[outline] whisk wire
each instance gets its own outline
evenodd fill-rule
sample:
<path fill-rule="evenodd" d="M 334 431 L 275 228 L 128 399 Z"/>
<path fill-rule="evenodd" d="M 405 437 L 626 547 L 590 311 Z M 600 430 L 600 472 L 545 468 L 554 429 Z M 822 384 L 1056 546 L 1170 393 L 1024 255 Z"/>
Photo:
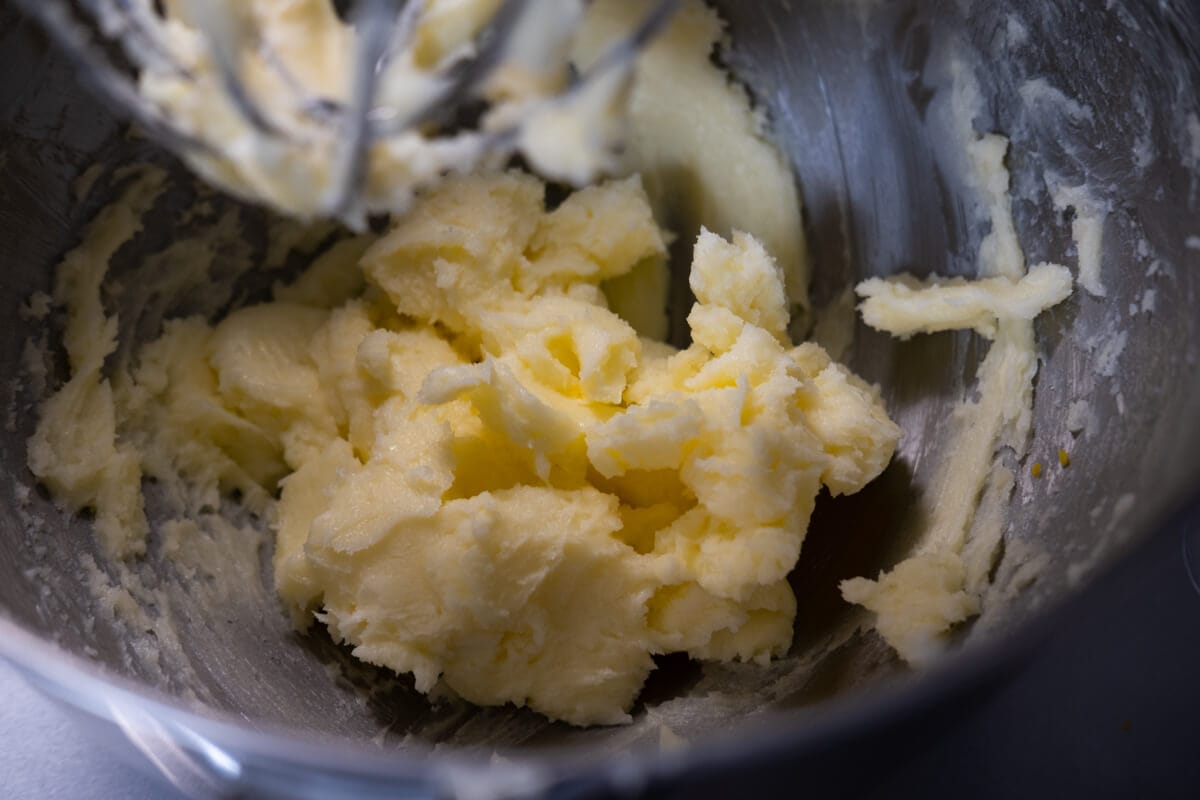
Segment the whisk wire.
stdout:
<path fill-rule="evenodd" d="M 474 52 L 470 57 L 460 58 L 447 66 L 445 79 L 437 92 L 412 112 L 379 122 L 373 127 L 372 138 L 377 139 L 390 137 L 419 126 L 446 122 L 450 114 L 468 102 L 483 80 L 495 69 L 503 54 L 507 42 L 529 0 L 505 0 L 477 37 Z"/>
<path fill-rule="evenodd" d="M 211 152 L 213 147 L 202 139 L 186 132 L 157 106 L 143 97 L 129 76 L 114 64 L 112 57 L 98 46 L 93 31 L 75 16 L 68 5 L 54 0 L 16 0 L 24 11 L 41 23 L 50 36 L 75 64 L 81 77 L 114 106 L 123 109 L 126 115 L 149 134 L 174 151 Z"/>
<path fill-rule="evenodd" d="M 357 10 L 355 23 L 360 35 L 354 66 L 353 94 L 346 119 L 346 145 L 342 152 L 342 163 L 333 184 L 335 193 L 330 205 L 334 215 L 348 220 L 359 228 L 365 223 L 365 211 L 356 200 L 362 197 L 361 187 L 365 183 L 372 135 L 369 115 L 377 94 L 377 86 L 385 57 L 393 39 L 390 33 L 403 15 L 403 11 L 397 18 L 394 4 L 388 0 L 365 0 Z"/>
<path fill-rule="evenodd" d="M 159 22 L 148 0 L 80 0 L 80 4 L 96 22 L 98 28 L 105 37 L 120 44 L 127 60 L 144 69 L 152 69 L 187 76 L 188 72 L 172 55 L 162 39 L 158 28 Z"/>
<path fill-rule="evenodd" d="M 239 62 L 245 45 L 258 46 L 257 38 L 247 31 L 234 14 L 223 13 L 221 8 L 225 3 L 208 0 L 199 0 L 188 5 L 192 10 L 193 21 L 205 38 L 208 51 L 212 56 L 220 80 L 227 96 L 238 113 L 259 133 L 274 137 L 285 137 L 285 132 L 277 125 L 267 118 L 259 105 L 254 102 L 249 91 L 241 77 Z"/>

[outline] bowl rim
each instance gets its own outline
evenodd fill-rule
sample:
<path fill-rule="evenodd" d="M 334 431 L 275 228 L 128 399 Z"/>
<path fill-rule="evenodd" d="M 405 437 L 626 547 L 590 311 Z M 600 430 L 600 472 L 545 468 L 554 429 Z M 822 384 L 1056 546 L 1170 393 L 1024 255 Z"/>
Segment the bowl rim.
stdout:
<path fill-rule="evenodd" d="M 374 750 L 330 735 L 306 733 L 273 723 L 253 726 L 230 712 L 191 707 L 164 692 L 108 670 L 19 625 L 0 610 L 0 653 L 39 691 L 95 719 L 117 725 L 121 709 L 133 710 L 165 728 L 187 747 L 205 749 L 208 768 L 219 773 L 224 760 L 213 764 L 212 753 L 233 761 L 238 768 L 224 777 L 238 781 L 242 765 L 269 773 L 291 770 L 296 780 L 309 780 L 313 772 L 363 786 L 416 781 L 426 787 L 459 793 L 469 785 L 473 798 L 542 792 L 569 778 L 614 787 L 646 786 L 651 781 L 669 781 L 685 772 L 713 774 L 842 746 L 860 734 L 903 722 L 1014 670 L 1024 656 L 1110 584 L 1154 539 L 1176 532 L 1185 521 L 1200 515 L 1200 488 L 1181 492 L 1146 524 L 1137 525 L 1127 541 L 1114 547 L 1097 570 L 1077 588 L 1069 589 L 1011 630 L 951 652 L 928 668 L 798 709 L 767 711 L 679 750 L 624 753 L 581 759 L 585 746 L 570 745 L 554 749 L 530 749 L 523 758 L 500 761 L 465 752 L 434 753 Z"/>

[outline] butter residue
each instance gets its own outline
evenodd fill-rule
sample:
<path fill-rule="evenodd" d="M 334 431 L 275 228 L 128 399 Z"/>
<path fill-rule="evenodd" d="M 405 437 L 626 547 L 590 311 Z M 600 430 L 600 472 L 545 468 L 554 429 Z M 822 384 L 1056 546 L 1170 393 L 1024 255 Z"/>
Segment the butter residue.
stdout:
<path fill-rule="evenodd" d="M 30 469 L 62 505 L 75 512 L 88 507 L 96 511 L 95 528 L 107 551 L 122 557 L 143 552 L 148 525 L 141 505 L 139 454 L 116 437 L 120 411 L 114 402 L 112 385 L 104 374 L 105 359 L 116 350 L 117 321 L 106 315 L 99 290 L 112 256 L 141 230 L 143 216 L 163 189 L 166 175 L 156 169 L 138 176 L 115 203 L 104 209 L 84 232 L 83 243 L 68 253 L 57 269 L 52 301 L 71 310 L 62 338 L 72 376 L 42 407 L 40 424 L 28 444 L 27 459 Z"/>
<path fill-rule="evenodd" d="M 1046 178 L 1054 208 L 1061 212 L 1071 209 L 1074 215 L 1070 225 L 1078 259 L 1078 282 L 1090 295 L 1103 299 L 1107 294 L 1102 275 L 1102 248 L 1104 232 L 1109 213 L 1105 204 L 1094 197 L 1084 185 L 1072 186 L 1067 184 L 1062 177 L 1048 172 Z"/>
<path fill-rule="evenodd" d="M 749 93 L 713 62 L 713 55 L 727 47 L 725 26 L 716 11 L 698 2 L 686 2 L 666 31 L 648 47 L 637 63 L 629 110 L 630 133 L 623 159 L 624 169 L 641 174 L 658 218 L 691 242 L 703 226 L 727 238 L 737 231 L 752 231 L 782 267 L 790 301 L 794 307 L 807 309 L 810 271 L 800 197 L 793 169 L 766 137 L 764 116 L 752 106 Z M 637 0 L 598 0 L 590 5 L 574 47 L 573 60 L 584 66 L 594 63 L 605 49 L 645 13 L 645 4 Z"/>
<path fill-rule="evenodd" d="M 990 340 L 996 336 L 1000 322 L 1007 319 L 1033 320 L 1045 310 L 1062 302 L 1071 294 L 1073 280 L 1069 270 L 1059 265 L 1044 263 L 1031 268 L 1028 274 L 1019 280 L 1001 277 L 971 281 L 961 278 L 947 279 L 935 276 L 922 281 L 907 275 L 864 281 L 855 288 L 863 303 L 859 306 L 864 321 L 873 328 L 906 339 L 914 335 L 956 330 L 972 330 Z"/>
<path fill-rule="evenodd" d="M 682 651 L 701 659 L 765 661 L 787 652 L 796 604 L 786 578 L 799 555 L 816 495 L 823 485 L 836 495 L 858 491 L 888 464 L 899 436 L 875 389 L 835 363 L 816 345 L 791 346 L 783 269 L 753 236 L 699 234 L 690 280 L 697 302 L 688 318 L 695 344 L 681 351 L 640 335 L 610 308 L 602 288 L 665 256 L 666 240 L 637 177 L 582 190 L 548 212 L 539 180 L 513 173 L 449 179 L 377 241 L 349 239 L 267 303 L 236 310 L 214 326 L 199 317 L 173 320 L 107 382 L 96 358 L 72 360 L 72 379 L 46 404 L 30 447 L 30 466 L 62 498 L 112 521 L 103 539 L 115 558 L 142 551 L 147 530 L 139 490 L 141 477 L 180 477 L 213 508 L 232 491 L 276 530 L 275 587 L 300 628 L 318 618 L 361 659 L 412 674 L 423 693 L 444 687 L 479 705 L 514 703 L 578 725 L 623 722 L 657 654 Z M 99 302 L 99 285 L 116 231 L 125 237 L 130 226 L 96 223 L 79 249 L 93 279 L 77 292 L 55 293 L 69 313 L 68 350 L 114 327 Z M 111 384 L 103 408 L 113 422 L 96 427 L 69 398 Z M 122 222 L 145 202 L 134 192 L 116 218 Z M 107 475 L 120 492 L 94 490 L 94 475 Z M 174 542 L 187 532 L 173 523 Z"/>
<path fill-rule="evenodd" d="M 963 125 L 972 178 L 991 229 L 980 245 L 978 281 L 967 282 L 936 277 L 921 287 L 907 277 L 867 282 L 858 289 L 866 299 L 862 310 L 869 325 L 900 335 L 956 329 L 974 329 L 993 341 L 977 372 L 977 397 L 960 402 L 949 421 L 953 428 L 921 500 L 923 527 L 914 553 L 874 580 L 857 578 L 841 582 L 842 597 L 873 612 L 875 628 L 906 662 L 916 665 L 928 664 L 942 652 L 949 630 L 980 612 L 1005 526 L 1016 475 L 1004 459 L 1008 451 L 1020 462 L 1027 453 L 1033 425 L 1033 386 L 1038 367 L 1033 317 L 1070 295 L 1070 275 L 1062 266 L 1042 265 L 1028 271 L 1012 215 L 1009 174 L 1005 162 L 1009 141 L 996 134 L 976 135 L 967 119 Z"/>

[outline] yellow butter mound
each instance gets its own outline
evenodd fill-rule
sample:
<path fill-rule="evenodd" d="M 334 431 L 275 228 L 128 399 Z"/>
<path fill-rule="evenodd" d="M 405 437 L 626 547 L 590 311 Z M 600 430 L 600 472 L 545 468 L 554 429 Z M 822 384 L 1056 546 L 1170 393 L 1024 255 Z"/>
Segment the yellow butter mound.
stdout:
<path fill-rule="evenodd" d="M 874 389 L 835 363 L 817 345 L 789 346 L 783 273 L 753 237 L 700 235 L 690 281 L 698 301 L 689 317 L 695 344 L 683 351 L 644 338 L 610 308 L 603 287 L 618 286 L 624 298 L 662 288 L 646 265 L 665 258 L 664 239 L 637 178 L 582 190 L 548 212 L 540 181 L 514 173 L 452 180 L 428 196 L 362 255 L 351 245 L 342 261 L 320 263 L 271 303 L 237 310 L 213 328 L 197 319 L 172 322 L 115 390 L 126 440 L 136 442 L 146 474 L 180 473 L 197 485 L 234 491 L 275 521 L 275 575 L 279 594 L 302 628 L 315 616 L 362 659 L 412 675 L 423 693 L 441 684 L 478 705 L 513 703 L 577 725 L 623 723 L 656 654 L 683 651 L 697 658 L 765 661 L 788 651 L 796 608 L 786 577 L 798 559 L 814 500 L 823 484 L 836 494 L 858 491 L 887 465 L 899 436 Z M 333 274 L 361 269 L 366 287 L 350 300 L 312 287 L 356 285 Z"/>

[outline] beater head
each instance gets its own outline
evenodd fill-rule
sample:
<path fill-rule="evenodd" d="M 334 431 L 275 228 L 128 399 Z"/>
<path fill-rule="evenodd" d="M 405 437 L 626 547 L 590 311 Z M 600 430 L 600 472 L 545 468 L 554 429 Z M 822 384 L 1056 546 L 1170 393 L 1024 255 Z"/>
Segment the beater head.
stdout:
<path fill-rule="evenodd" d="M 570 63 L 571 44 L 585 11 L 585 0 L 144 0 L 20 0 L 78 63 L 82 74 L 145 131 L 184 158 L 194 170 L 227 190 L 301 218 L 336 217 L 359 229 L 370 215 L 404 211 L 417 191 L 453 174 L 501 166 L 518 154 L 547 179 L 580 185 L 614 168 L 625 134 L 625 112 L 637 55 L 672 16 L 681 0 L 654 0 L 639 24 L 583 72 Z"/>

